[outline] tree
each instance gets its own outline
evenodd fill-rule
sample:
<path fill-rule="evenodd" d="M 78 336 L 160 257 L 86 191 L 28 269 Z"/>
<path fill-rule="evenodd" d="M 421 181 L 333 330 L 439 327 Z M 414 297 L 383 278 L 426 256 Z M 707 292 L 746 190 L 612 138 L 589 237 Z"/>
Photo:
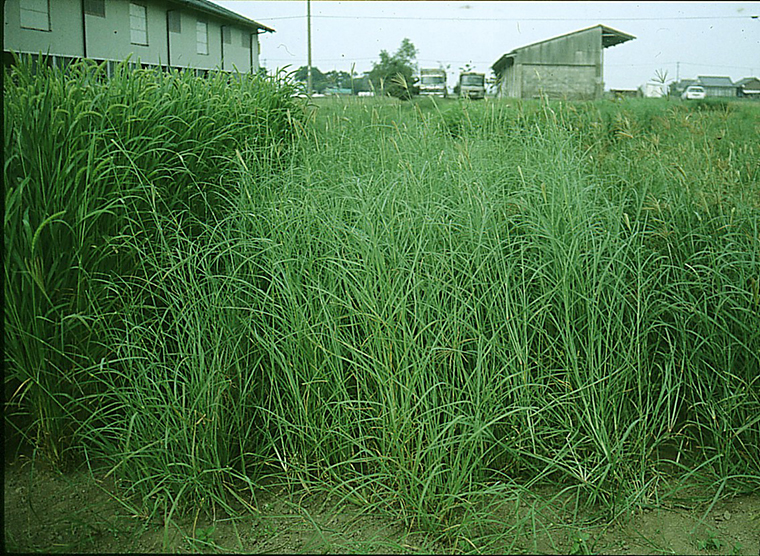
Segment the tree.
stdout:
<path fill-rule="evenodd" d="M 353 89 L 355 93 L 364 92 L 369 92 L 374 90 L 369 77 L 369 72 L 365 72 L 359 77 L 355 77 L 353 80 Z"/>
<path fill-rule="evenodd" d="M 373 67 L 369 74 L 369 78 L 372 88 L 380 93 L 403 99 L 409 99 L 413 96 L 417 79 L 414 75 L 417 69 L 416 59 L 417 49 L 408 38 L 404 38 L 399 48 L 392 56 L 386 50 L 381 50 L 379 62 L 373 63 Z"/>
<path fill-rule="evenodd" d="M 660 85 L 663 94 L 670 94 L 669 88 L 667 84 L 669 80 L 668 77 L 668 70 L 658 69 L 655 73 L 655 77 L 651 81 Z"/>
<path fill-rule="evenodd" d="M 329 82 L 326 76 L 317 68 L 312 66 L 312 87 L 314 92 L 321 93 L 323 92 L 325 88 L 329 86 Z M 294 73 L 294 79 L 299 82 L 306 84 L 308 81 L 308 66 L 300 66 Z"/>
<path fill-rule="evenodd" d="M 325 73 L 324 76 L 329 85 L 329 86 L 344 89 L 351 89 L 351 82 L 352 78 L 350 73 L 343 71 L 336 70 L 332 70 Z"/>

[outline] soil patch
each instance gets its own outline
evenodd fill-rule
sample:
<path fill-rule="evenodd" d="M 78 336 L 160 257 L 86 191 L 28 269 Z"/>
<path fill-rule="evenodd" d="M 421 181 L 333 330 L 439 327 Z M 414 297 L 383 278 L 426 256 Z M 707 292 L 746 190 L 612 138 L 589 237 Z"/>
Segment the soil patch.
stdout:
<path fill-rule="evenodd" d="M 203 516 L 175 519 L 166 527 L 162 518 L 136 515 L 131 505 L 120 497 L 112 478 L 88 472 L 58 473 L 42 463 L 23 457 L 5 465 L 4 490 L 4 552 L 152 553 L 172 552 L 189 553 L 449 553 L 469 550 L 466 543 L 453 546 L 424 533 L 412 531 L 387 516 L 365 514 L 361 508 L 321 495 L 269 490 L 256 497 L 256 511 L 232 518 L 217 516 L 216 521 Z M 482 551 L 558 554 L 691 554 L 758 555 L 760 551 L 760 496 L 754 495 L 688 505 L 646 506 L 610 522 L 588 512 L 572 512 L 568 501 L 557 498 L 550 504 L 536 502 L 553 498 L 543 493 L 534 501 L 524 500 L 515 508 L 489 521 L 490 534 L 497 538 L 500 525 L 507 528 L 523 515 L 532 515 L 533 533 L 523 528 L 521 538 L 513 538 L 507 546 L 502 538 Z M 484 531 L 481 541 L 489 535 Z"/>

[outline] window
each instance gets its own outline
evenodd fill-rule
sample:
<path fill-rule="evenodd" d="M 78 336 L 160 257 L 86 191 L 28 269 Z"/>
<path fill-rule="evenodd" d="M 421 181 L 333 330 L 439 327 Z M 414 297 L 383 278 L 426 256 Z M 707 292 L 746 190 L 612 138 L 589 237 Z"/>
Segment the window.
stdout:
<path fill-rule="evenodd" d="M 250 35 L 246 32 L 245 31 L 241 33 L 241 45 L 243 48 L 250 49 L 251 41 Z"/>
<path fill-rule="evenodd" d="M 139 45 L 148 45 L 147 20 L 147 10 L 146 6 L 134 3 L 130 3 L 130 23 L 131 43 Z"/>
<path fill-rule="evenodd" d="M 229 26 L 222 26 L 221 31 L 222 29 L 222 40 L 224 44 L 230 44 L 232 43 L 231 34 L 231 27 Z"/>
<path fill-rule="evenodd" d="M 105 0 L 85 0 L 84 5 L 84 14 L 105 18 L 106 17 L 105 8 Z"/>
<path fill-rule="evenodd" d="M 172 11 L 168 11 L 168 27 L 170 32 L 181 33 L 181 13 L 175 10 L 170 10 Z"/>
<path fill-rule="evenodd" d="M 209 52 L 208 47 L 208 26 L 207 22 L 203 21 L 197 21 L 196 27 L 197 43 L 197 54 L 208 55 Z"/>
<path fill-rule="evenodd" d="M 20 19 L 22 28 L 46 31 L 51 31 L 50 18 L 49 0 L 20 0 Z"/>

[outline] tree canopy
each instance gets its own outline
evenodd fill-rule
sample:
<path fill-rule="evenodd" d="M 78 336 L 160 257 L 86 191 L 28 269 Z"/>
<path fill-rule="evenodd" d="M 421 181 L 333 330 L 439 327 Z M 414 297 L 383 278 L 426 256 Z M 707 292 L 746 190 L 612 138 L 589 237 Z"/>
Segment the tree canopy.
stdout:
<path fill-rule="evenodd" d="M 316 67 L 312 66 L 312 84 L 313 92 L 319 93 L 323 93 L 330 89 L 341 89 L 345 90 L 349 89 L 354 93 L 363 90 L 369 90 L 369 88 L 362 78 L 353 76 L 348 72 L 340 70 L 331 70 L 324 73 Z M 307 66 L 301 66 L 293 74 L 295 80 L 301 83 L 307 83 L 308 79 L 308 70 Z"/>
<path fill-rule="evenodd" d="M 417 49 L 408 38 L 404 38 L 398 50 L 391 56 L 386 50 L 381 50 L 379 62 L 373 63 L 373 67 L 368 76 L 371 83 L 376 92 L 404 99 L 411 99 L 416 87 L 416 76 L 417 66 L 416 61 Z"/>
<path fill-rule="evenodd" d="M 344 71 L 332 70 L 324 73 L 312 65 L 312 86 L 313 92 L 322 93 L 329 89 L 350 89 L 354 93 L 371 90 L 381 95 L 388 95 L 404 99 L 410 99 L 415 93 L 417 89 L 415 73 L 417 72 L 417 65 L 416 61 L 417 49 L 408 38 L 404 38 L 396 52 L 391 55 L 386 50 L 382 50 L 379 56 L 380 60 L 373 63 L 372 70 L 360 77 Z M 308 80 L 308 66 L 301 66 L 292 74 L 295 80 L 305 84 Z"/>

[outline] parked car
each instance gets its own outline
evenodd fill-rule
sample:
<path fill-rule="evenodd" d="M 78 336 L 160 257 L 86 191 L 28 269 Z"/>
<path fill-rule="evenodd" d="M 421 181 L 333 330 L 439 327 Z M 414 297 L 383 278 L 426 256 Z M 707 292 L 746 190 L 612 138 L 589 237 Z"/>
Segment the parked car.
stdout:
<path fill-rule="evenodd" d="M 705 99 L 706 93 L 703 87 L 695 85 L 691 85 L 682 93 L 681 98 L 683 100 L 700 100 Z"/>

